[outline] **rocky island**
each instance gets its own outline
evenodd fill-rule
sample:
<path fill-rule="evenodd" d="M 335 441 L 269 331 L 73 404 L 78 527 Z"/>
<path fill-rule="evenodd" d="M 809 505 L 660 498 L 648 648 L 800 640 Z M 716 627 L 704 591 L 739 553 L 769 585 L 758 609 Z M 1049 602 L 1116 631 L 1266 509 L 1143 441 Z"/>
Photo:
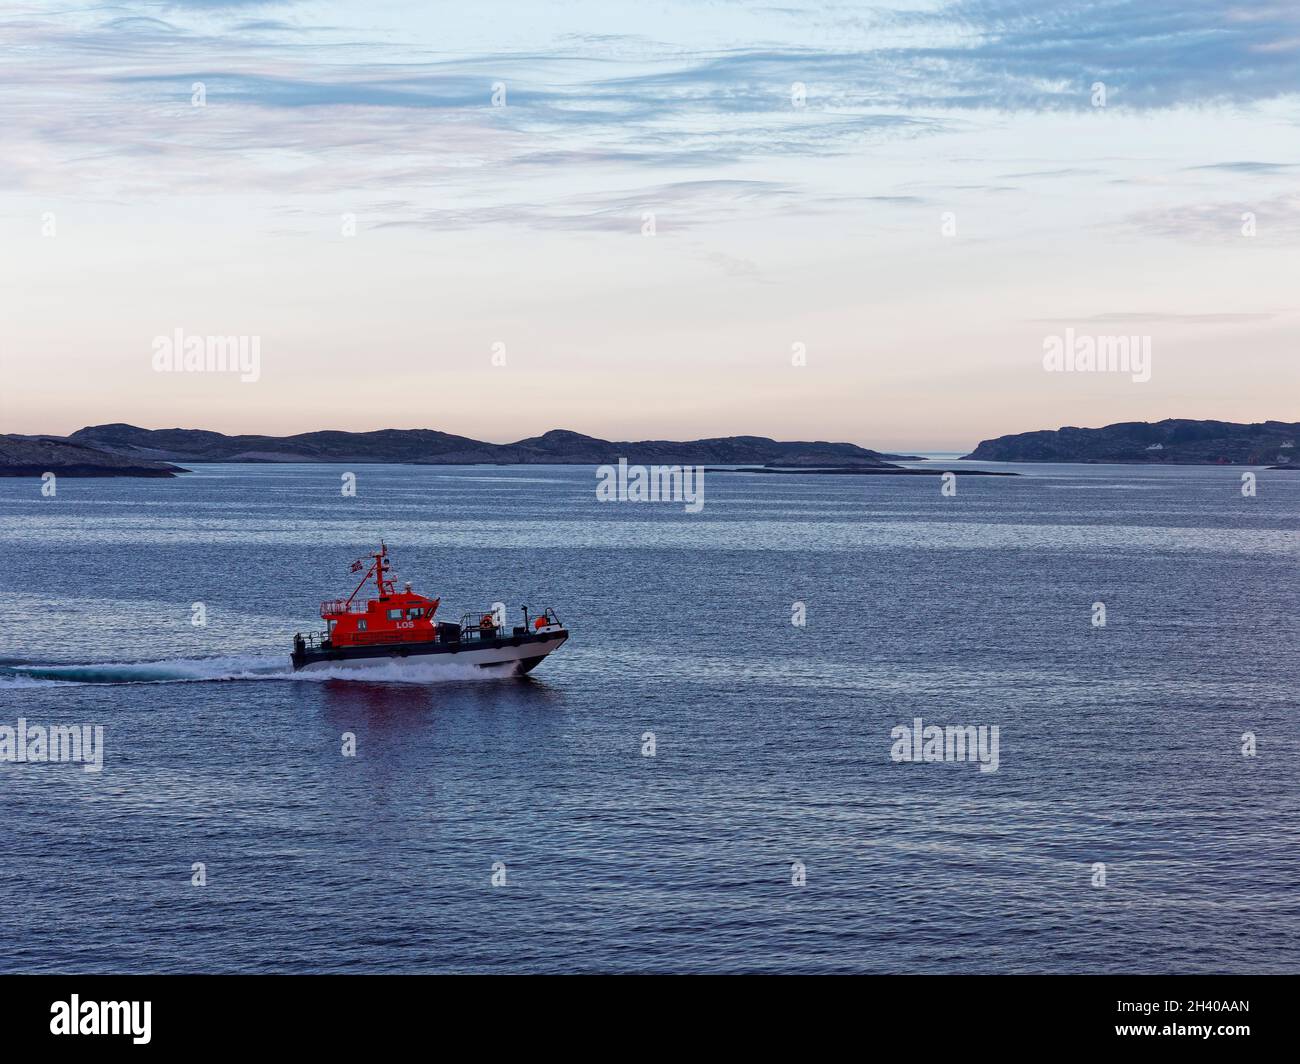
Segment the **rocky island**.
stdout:
<path fill-rule="evenodd" d="M 0 435 L 0 477 L 40 476 L 47 472 L 66 477 L 170 477 L 187 470 L 166 462 L 122 456 L 60 438 L 30 436 Z"/>
<path fill-rule="evenodd" d="M 0 436 L 0 476 L 30 476 L 46 471 L 81 476 L 169 476 L 185 470 L 174 463 L 258 462 L 269 463 L 521 464 L 607 464 L 623 459 L 638 464 L 702 464 L 895 469 L 891 461 L 910 457 L 884 454 L 850 443 L 793 441 L 785 442 L 757 436 L 737 436 L 685 441 L 609 441 L 561 429 L 507 444 L 496 444 L 428 429 L 394 429 L 365 432 L 319 431 L 288 436 L 236 435 L 184 428 L 152 430 L 124 424 L 110 424 L 83 428 L 66 437 Z"/>
<path fill-rule="evenodd" d="M 964 460 L 1015 462 L 1257 465 L 1285 469 L 1300 468 L 1300 423 L 1269 421 L 1248 424 L 1205 420 L 1167 419 L 1156 423 L 1136 422 L 1118 423 L 1095 429 L 1067 427 L 1008 435 L 981 442 Z"/>

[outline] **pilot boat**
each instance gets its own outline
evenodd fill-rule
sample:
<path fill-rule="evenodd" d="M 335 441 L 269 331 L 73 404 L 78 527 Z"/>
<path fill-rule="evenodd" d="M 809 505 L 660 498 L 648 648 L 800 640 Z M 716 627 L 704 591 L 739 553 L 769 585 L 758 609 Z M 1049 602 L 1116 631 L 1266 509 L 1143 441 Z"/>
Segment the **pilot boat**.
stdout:
<path fill-rule="evenodd" d="M 400 593 L 395 588 L 386 546 L 381 542 L 380 550 L 360 560 L 352 563 L 352 572 L 367 571 L 348 599 L 324 601 L 319 612 L 327 627 L 323 632 L 295 635 L 291 660 L 294 671 L 373 667 L 398 662 L 449 662 L 490 670 L 504 676 L 527 674 L 568 639 L 569 634 L 550 607 L 534 614 L 522 606 L 523 625 L 507 626 L 502 605 L 480 613 L 465 614 L 459 622 L 444 622 L 434 619 L 441 600 L 414 593 L 409 582 Z M 375 597 L 358 598 L 370 584 Z"/>

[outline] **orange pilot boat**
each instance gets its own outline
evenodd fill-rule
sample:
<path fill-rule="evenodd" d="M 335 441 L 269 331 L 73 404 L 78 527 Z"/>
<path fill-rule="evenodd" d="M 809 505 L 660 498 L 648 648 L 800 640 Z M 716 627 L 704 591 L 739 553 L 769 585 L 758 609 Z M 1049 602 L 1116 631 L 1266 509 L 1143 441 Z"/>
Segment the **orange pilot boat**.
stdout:
<path fill-rule="evenodd" d="M 522 607 L 523 625 L 507 626 L 502 607 L 465 615 L 460 622 L 439 622 L 434 619 L 441 600 L 414 593 L 409 582 L 399 593 L 392 582 L 386 544 L 369 556 L 370 565 L 349 598 L 322 602 L 319 614 L 328 626 L 324 632 L 295 636 L 291 659 L 294 671 L 376 666 L 406 659 L 423 662 L 453 662 L 511 675 L 525 675 L 568 639 L 569 634 L 550 607 L 530 616 L 529 607 Z M 363 589 L 373 581 L 375 597 L 359 599 Z M 365 558 L 353 563 L 354 574 L 367 566 Z"/>

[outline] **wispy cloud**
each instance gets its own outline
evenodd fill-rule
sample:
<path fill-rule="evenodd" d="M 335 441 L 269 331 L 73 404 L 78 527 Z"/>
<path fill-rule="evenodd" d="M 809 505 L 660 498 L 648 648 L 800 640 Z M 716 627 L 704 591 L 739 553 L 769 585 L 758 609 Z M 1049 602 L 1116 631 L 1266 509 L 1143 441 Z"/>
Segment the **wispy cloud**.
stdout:
<path fill-rule="evenodd" d="M 1274 175 L 1284 175 L 1298 168 L 1300 164 L 1253 161 L 1235 161 L 1200 165 L 1188 168 L 1191 171 L 1206 171 L 1223 172 L 1235 174 Z"/>
<path fill-rule="evenodd" d="M 1300 8 L 1266 3 L 1245 10 L 1223 0 L 1082 0 L 1045 8 L 1011 0 L 960 0 L 921 11 L 865 11 L 830 3 L 810 20 L 837 28 L 832 42 L 725 47 L 700 41 L 662 42 L 639 34 L 559 33 L 527 50 L 476 51 L 416 38 L 394 44 L 384 31 L 312 24 L 309 6 L 243 0 L 175 0 L 46 14 L 28 9 L 1 21 L 16 58 L 0 71 L 0 114 L 15 161 L 0 174 L 0 187 L 96 190 L 105 198 L 153 197 L 202 179 L 218 190 L 345 192 L 377 183 L 394 190 L 436 183 L 447 201 L 399 224 L 456 225 L 511 218 L 541 227 L 610 228 L 623 203 L 575 210 L 564 198 L 520 196 L 515 185 L 532 174 L 562 174 L 576 166 L 624 187 L 633 172 L 667 187 L 665 168 L 702 170 L 729 179 L 746 163 L 859 156 L 891 143 L 958 132 L 973 113 L 1092 112 L 1090 85 L 1104 81 L 1110 108 L 1136 110 L 1221 103 L 1246 106 L 1300 89 Z M 1005 174 L 950 187 L 1008 193 L 1019 183 L 1096 175 L 1096 167 L 1074 164 Z M 1209 161 L 1203 169 L 1227 175 L 1284 175 L 1290 163 Z M 916 203 L 915 187 L 873 188 L 879 202 Z M 809 13 L 764 7 L 764 16 L 793 27 Z M 498 182 L 493 204 L 474 201 L 487 172 Z M 189 97 L 195 81 L 205 86 L 207 107 L 193 110 Z M 504 85 L 506 107 L 491 106 L 496 83 Z"/>
<path fill-rule="evenodd" d="M 401 217 L 401 208 L 390 206 L 390 212 L 399 215 L 377 223 L 374 228 L 416 228 L 445 231 L 476 228 L 487 225 L 506 225 L 548 230 L 582 230 L 639 233 L 647 213 L 655 215 L 655 232 L 667 235 L 769 206 L 798 207 L 803 202 L 795 189 L 775 183 L 756 181 L 708 180 L 674 183 L 618 192 L 595 193 L 546 203 L 518 202 L 460 209 L 414 209 L 408 204 L 406 217 Z"/>
<path fill-rule="evenodd" d="M 1046 6 L 1014 0 L 963 0 L 909 17 L 917 25 L 939 28 L 954 23 L 962 28 L 962 39 L 951 47 L 896 50 L 895 58 L 907 57 L 914 68 L 927 63 L 933 68 L 935 84 L 948 86 L 948 95 L 923 88 L 917 97 L 959 106 L 1086 109 L 1090 84 L 1099 80 L 1107 85 L 1109 105 L 1140 108 L 1252 102 L 1295 93 L 1300 83 L 1300 10 L 1293 3 L 1263 3 L 1247 8 L 1231 0 L 1083 0 Z"/>
<path fill-rule="evenodd" d="M 1245 247 L 1254 241 L 1271 244 L 1278 241 L 1291 241 L 1300 236 L 1300 193 L 1293 193 L 1255 200 L 1245 197 L 1235 202 L 1192 203 L 1148 209 L 1130 214 L 1122 223 L 1125 227 L 1151 236 L 1195 242 L 1232 243 Z"/>

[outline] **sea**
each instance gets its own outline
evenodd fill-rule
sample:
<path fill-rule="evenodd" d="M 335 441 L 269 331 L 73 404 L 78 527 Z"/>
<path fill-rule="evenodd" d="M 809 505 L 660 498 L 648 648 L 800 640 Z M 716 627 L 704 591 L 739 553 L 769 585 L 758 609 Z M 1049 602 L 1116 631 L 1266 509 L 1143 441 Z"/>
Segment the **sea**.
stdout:
<path fill-rule="evenodd" d="M 956 477 L 706 473 L 704 504 L 597 500 L 595 468 L 202 464 L 177 479 L 66 479 L 0 479 L 0 755 L 0 825 L 0 897 L 6 901 L 3 972 L 311 972 L 1270 973 L 1300 970 L 1300 474 L 1266 469 L 948 463 Z M 352 591 L 351 564 L 386 543 L 397 579 L 441 600 L 439 617 L 553 607 L 572 638 L 527 678 L 494 678 L 453 666 L 294 674 L 288 661 L 293 635 L 320 629 L 319 604 Z M 16 759 L 20 727 L 102 729 L 101 764 Z M 981 734 L 983 758 L 949 737 Z M 976 467 L 1017 472 L 1013 477 L 968 476 Z"/>

